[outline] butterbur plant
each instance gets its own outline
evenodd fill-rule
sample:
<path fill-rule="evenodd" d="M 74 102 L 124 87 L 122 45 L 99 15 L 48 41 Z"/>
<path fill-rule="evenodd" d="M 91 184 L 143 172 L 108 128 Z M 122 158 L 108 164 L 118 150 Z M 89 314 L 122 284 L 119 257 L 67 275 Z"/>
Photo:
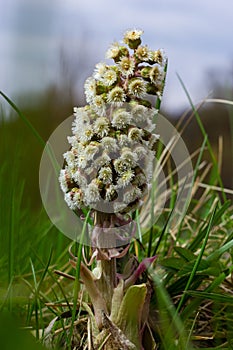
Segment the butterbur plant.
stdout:
<path fill-rule="evenodd" d="M 72 128 L 72 135 L 67 137 L 70 147 L 64 154 L 64 167 L 60 170 L 59 181 L 67 206 L 85 221 L 88 212 L 88 221 L 91 251 L 88 262 L 84 248 L 78 252 L 84 257 L 76 256 L 71 252 L 71 265 L 78 271 L 83 287 L 78 296 L 77 312 L 80 315 L 82 309 L 88 316 L 83 323 L 82 337 L 77 335 L 81 328 L 73 325 L 63 340 L 64 348 L 79 349 L 155 349 L 155 342 L 153 338 L 148 317 L 152 287 L 146 273 L 147 268 L 155 261 L 156 257 L 146 258 L 140 263 L 136 257 L 129 254 L 131 240 L 136 234 L 135 212 L 140 209 L 148 192 L 152 178 L 156 147 L 156 142 L 159 137 L 155 131 L 155 122 L 164 89 L 167 60 L 163 50 L 152 50 L 141 42 L 142 31 L 136 29 L 125 32 L 122 43 L 113 43 L 106 53 L 106 58 L 114 61 L 113 66 L 103 62 L 97 63 L 92 76 L 87 79 L 84 86 L 87 104 L 85 107 L 75 107 Z M 47 330 L 47 343 L 52 325 Z M 82 295 L 87 293 L 87 298 Z M 156 101 L 152 102 L 154 96 Z"/>
<path fill-rule="evenodd" d="M 19 132 L 15 118 L 1 122 L 4 136 L 1 140 L 3 152 L 7 148 L 7 159 L 2 163 L 0 190 L 3 199 L 1 209 L 1 262 L 0 313 L 4 315 L 6 310 L 23 320 L 20 334 L 31 333 L 49 349 L 86 350 L 132 349 L 141 350 L 190 350 L 195 348 L 232 349 L 233 330 L 232 323 L 233 222 L 232 189 L 222 187 L 221 168 L 225 144 L 220 136 L 217 160 L 215 156 L 218 147 L 212 148 L 199 114 L 201 105 L 208 102 L 232 105 L 232 101 L 213 99 L 204 100 L 196 109 L 182 80 L 178 77 L 192 108 L 191 114 L 186 112 L 175 127 L 159 113 L 166 77 L 167 59 L 162 49 L 152 50 L 142 42 L 142 30 L 126 31 L 122 42 L 112 44 L 106 54 L 106 60 L 96 64 L 93 74 L 85 83 L 86 106 L 75 107 L 72 115 L 61 123 L 45 142 L 33 125 L 9 97 L 0 91 L 1 95 L 43 147 L 39 173 L 39 180 L 42 203 L 49 218 L 25 205 L 24 181 L 18 181 L 23 167 L 21 155 L 25 153 L 25 144 L 16 151 L 8 145 L 14 134 L 19 146 L 21 141 L 14 132 Z M 191 155 L 182 138 L 188 125 L 193 126 L 194 118 L 203 136 L 202 142 Z M 3 319 L 3 347 L 15 337 L 19 349 L 17 332 L 11 324 L 7 333 Z M 224 121 L 223 110 L 216 107 L 216 111 Z M 204 109 L 213 117 L 213 107 Z"/>

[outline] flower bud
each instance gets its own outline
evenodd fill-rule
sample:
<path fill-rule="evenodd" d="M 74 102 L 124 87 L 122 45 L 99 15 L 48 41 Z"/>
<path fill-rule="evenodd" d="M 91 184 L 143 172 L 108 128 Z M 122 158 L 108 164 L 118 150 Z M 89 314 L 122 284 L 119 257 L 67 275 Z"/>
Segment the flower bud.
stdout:
<path fill-rule="evenodd" d="M 151 68 L 152 67 L 145 66 L 147 67 L 143 67 L 140 72 L 141 72 L 141 76 L 145 79 L 148 79 L 149 81 L 149 76 Z"/>
<path fill-rule="evenodd" d="M 149 82 L 146 86 L 146 90 L 148 94 L 155 95 L 156 95 L 158 90 L 156 86 L 154 84 L 150 83 Z"/>
<path fill-rule="evenodd" d="M 129 48 L 134 50 L 138 48 L 138 47 L 141 43 L 141 38 L 140 38 L 143 32 L 143 31 L 134 29 L 136 30 L 127 31 L 124 36 L 124 41 L 129 47 Z"/>
<path fill-rule="evenodd" d="M 135 52 L 135 56 L 138 61 L 141 62 L 148 62 L 150 59 L 150 52 L 147 46 L 139 46 Z"/>

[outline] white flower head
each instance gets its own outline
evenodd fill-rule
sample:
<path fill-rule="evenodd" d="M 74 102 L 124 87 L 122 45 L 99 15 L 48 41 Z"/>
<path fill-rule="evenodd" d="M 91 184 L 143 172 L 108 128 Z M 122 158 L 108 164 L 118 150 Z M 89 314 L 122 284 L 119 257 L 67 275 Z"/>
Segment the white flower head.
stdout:
<path fill-rule="evenodd" d="M 118 149 L 119 148 L 117 144 L 117 140 L 115 138 L 106 136 L 102 138 L 101 143 L 102 144 L 104 149 L 105 149 L 109 152 L 116 152 Z"/>
<path fill-rule="evenodd" d="M 107 97 L 107 102 L 114 105 L 119 107 L 120 106 L 124 103 L 126 99 L 126 95 L 122 87 L 116 86 L 108 92 Z"/>
<path fill-rule="evenodd" d="M 71 192 L 67 192 L 69 193 L 65 193 L 64 198 L 68 206 L 71 210 L 75 210 L 77 208 L 75 203 L 73 201 L 73 195 L 71 195 Z"/>
<path fill-rule="evenodd" d="M 148 48 L 147 46 L 139 46 L 135 52 L 135 54 L 137 58 L 138 59 L 143 62 L 146 62 L 150 60 L 151 58 L 151 52 Z"/>
<path fill-rule="evenodd" d="M 101 199 L 99 190 L 98 185 L 94 179 L 86 188 L 85 191 L 84 201 L 85 201 L 87 205 L 90 205 L 95 204 Z"/>
<path fill-rule="evenodd" d="M 109 120 L 105 117 L 98 117 L 94 123 L 93 127 L 95 132 L 98 136 L 102 138 L 103 137 L 107 135 L 109 131 Z"/>
<path fill-rule="evenodd" d="M 85 148 L 84 154 L 85 154 L 87 160 L 93 160 L 95 155 L 99 152 L 99 147 L 95 146 L 97 145 L 88 144 Z"/>
<path fill-rule="evenodd" d="M 94 130 L 93 130 L 92 126 L 90 126 L 85 128 L 84 128 L 81 134 L 80 135 L 80 141 L 84 143 L 86 143 L 86 142 L 91 140 L 94 134 Z"/>
<path fill-rule="evenodd" d="M 92 103 L 92 107 L 95 112 L 100 116 L 101 116 L 105 115 L 106 111 L 106 102 L 103 96 L 103 94 L 99 95 L 98 95 L 93 98 Z"/>
<path fill-rule="evenodd" d="M 83 191 L 82 193 L 81 189 L 77 189 L 79 190 L 74 191 L 73 196 L 73 203 L 77 206 L 75 207 L 80 208 L 83 203 L 82 201 L 83 199 Z"/>
<path fill-rule="evenodd" d="M 154 150 L 155 143 L 156 143 L 160 136 L 161 135 L 155 134 L 151 134 L 151 137 L 149 139 L 149 143 L 148 145 L 150 149 Z"/>
<path fill-rule="evenodd" d="M 107 86 L 111 86 L 116 82 L 118 78 L 117 71 L 115 69 L 109 68 L 111 69 L 107 69 L 104 73 L 102 77 L 102 80 L 103 84 Z"/>
<path fill-rule="evenodd" d="M 131 169 L 126 170 L 125 172 L 121 173 L 120 177 L 118 179 L 117 183 L 118 187 L 122 187 L 123 188 L 127 186 L 132 180 L 134 177 L 134 171 Z"/>
<path fill-rule="evenodd" d="M 148 152 L 148 150 L 146 146 L 141 145 L 137 145 L 134 149 L 134 153 L 136 154 L 138 159 L 140 160 L 145 158 L 147 156 Z"/>
<path fill-rule="evenodd" d="M 66 193 L 68 190 L 72 180 L 71 181 L 71 177 L 68 171 L 67 166 L 65 169 L 61 169 L 59 177 L 59 180 L 60 186 L 63 192 Z"/>
<path fill-rule="evenodd" d="M 74 167 L 76 159 L 76 155 L 73 150 L 73 147 L 71 150 L 64 153 L 63 155 L 64 159 L 66 162 L 69 168 L 70 167 Z"/>
<path fill-rule="evenodd" d="M 79 142 L 76 136 L 68 136 L 67 139 L 69 144 L 74 148 L 79 147 Z"/>
<path fill-rule="evenodd" d="M 65 194 L 64 198 L 70 208 L 70 209 L 75 210 L 81 208 L 82 204 L 83 204 L 82 200 L 83 198 L 83 194 L 81 190 L 77 188 L 73 188 L 71 191 Z"/>
<path fill-rule="evenodd" d="M 103 62 L 98 62 L 100 63 L 96 64 L 94 71 L 93 76 L 96 80 L 102 80 L 103 76 L 107 69 L 107 65 Z"/>
<path fill-rule="evenodd" d="M 132 186 L 129 190 L 124 193 L 123 200 L 125 204 L 129 204 L 135 201 L 140 199 L 142 197 L 142 193 L 140 189 L 138 187 L 134 186 Z"/>
<path fill-rule="evenodd" d="M 125 162 L 125 160 L 120 158 L 113 160 L 113 162 L 115 171 L 119 174 L 121 174 L 130 169 L 130 166 L 128 162 Z"/>
<path fill-rule="evenodd" d="M 118 137 L 118 141 L 120 146 L 123 147 L 129 147 L 131 143 L 127 135 L 123 134 L 120 134 Z"/>
<path fill-rule="evenodd" d="M 79 134 L 82 129 L 83 131 L 83 127 L 89 125 L 90 125 L 90 117 L 88 109 L 84 107 L 80 107 L 82 108 L 75 108 L 74 111 L 74 116 L 75 118 L 72 124 L 72 131 L 74 135 L 77 134 Z"/>
<path fill-rule="evenodd" d="M 103 166 L 105 166 L 109 164 L 111 160 L 111 159 L 106 152 L 103 152 L 99 157 L 95 159 L 93 165 L 96 169 L 100 169 Z"/>
<path fill-rule="evenodd" d="M 137 154 L 130 149 L 131 148 L 126 147 L 122 149 L 122 153 L 120 159 L 124 161 L 124 163 L 128 164 L 131 167 L 135 167 L 137 162 L 138 156 L 137 158 Z"/>
<path fill-rule="evenodd" d="M 155 125 L 154 121 L 155 117 L 158 113 L 158 112 L 159 111 L 154 108 L 150 108 L 134 103 L 136 104 L 132 104 L 132 111 L 131 109 L 132 116 L 132 124 L 137 126 L 150 132 L 151 132 L 155 129 Z"/>
<path fill-rule="evenodd" d="M 89 77 L 86 81 L 84 85 L 84 89 L 86 97 L 87 103 L 91 103 L 93 99 L 96 95 L 96 81 L 93 77 Z"/>
<path fill-rule="evenodd" d="M 134 96 L 140 98 L 144 97 L 146 93 L 146 84 L 144 80 L 139 78 L 135 78 L 131 80 L 130 79 L 128 86 L 129 93 Z"/>
<path fill-rule="evenodd" d="M 81 168 L 84 169 L 87 165 L 88 160 L 85 154 L 85 152 L 83 152 L 79 154 L 77 159 L 76 161 L 76 165 Z"/>
<path fill-rule="evenodd" d="M 154 62 L 157 63 L 162 66 L 166 66 L 165 65 L 167 61 L 167 57 L 164 50 L 162 49 L 158 49 L 160 50 L 152 51 L 151 53 L 151 57 Z"/>
<path fill-rule="evenodd" d="M 141 128 L 144 128 L 146 123 L 144 123 L 148 120 L 148 116 L 149 108 L 146 107 L 142 105 L 136 104 L 132 104 L 131 115 L 132 113 L 132 124 L 137 126 Z"/>
<path fill-rule="evenodd" d="M 157 65 L 152 68 L 151 69 L 149 75 L 151 82 L 157 86 L 157 85 L 161 85 L 163 81 L 165 72 L 164 74 L 164 72 L 162 68 Z"/>
<path fill-rule="evenodd" d="M 128 133 L 128 137 L 130 141 L 135 142 L 140 142 L 142 139 L 143 133 L 142 129 L 136 128 L 138 127 L 132 127 L 134 128 L 130 128 Z"/>
<path fill-rule="evenodd" d="M 112 180 L 112 171 L 110 167 L 109 166 L 107 167 L 102 167 L 99 171 L 99 173 L 98 178 L 105 184 L 111 184 Z"/>
<path fill-rule="evenodd" d="M 121 59 L 118 63 L 119 70 L 122 74 L 123 76 L 127 77 L 134 74 L 135 63 L 133 59 L 131 57 L 127 57 L 128 56 L 121 58 Z"/>
<path fill-rule="evenodd" d="M 106 58 L 109 59 L 114 59 L 119 56 L 121 47 L 119 43 L 118 42 L 114 42 L 116 43 L 113 43 L 107 51 L 106 54 Z"/>
<path fill-rule="evenodd" d="M 148 117 L 148 110 L 150 109 L 142 105 L 135 103 L 132 106 L 131 112 L 134 120 L 135 120 L 137 124 L 137 122 L 141 122 Z"/>
<path fill-rule="evenodd" d="M 75 182 L 76 182 L 79 187 L 83 189 L 84 188 L 87 186 L 87 180 L 85 176 L 84 177 L 84 172 L 81 172 L 80 169 L 77 169 L 75 173 L 73 174 L 73 178 Z"/>
<path fill-rule="evenodd" d="M 131 114 L 124 109 L 121 108 L 114 111 L 112 117 L 112 126 L 118 129 L 121 129 L 125 127 L 130 123 L 131 119 Z"/>
<path fill-rule="evenodd" d="M 117 193 L 116 188 L 115 186 L 111 184 L 111 185 L 106 188 L 106 192 L 105 196 L 106 200 L 110 201 L 109 202 L 113 200 L 117 197 Z"/>
<path fill-rule="evenodd" d="M 126 44 L 132 49 L 134 49 L 138 47 L 139 44 L 140 46 L 141 40 L 141 36 L 143 33 L 143 31 L 142 30 L 134 29 L 133 30 L 129 30 L 125 32 L 124 37 L 123 39 Z"/>

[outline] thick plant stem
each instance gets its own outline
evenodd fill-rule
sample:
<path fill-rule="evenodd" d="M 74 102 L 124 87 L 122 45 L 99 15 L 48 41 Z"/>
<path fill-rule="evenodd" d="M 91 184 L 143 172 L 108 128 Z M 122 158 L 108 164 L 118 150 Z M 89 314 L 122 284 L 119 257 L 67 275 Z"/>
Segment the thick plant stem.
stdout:
<path fill-rule="evenodd" d="M 111 260 L 102 260 L 101 263 L 101 268 L 102 272 L 101 277 L 99 283 L 99 288 L 105 300 L 109 314 L 111 310 L 111 307 L 112 299 L 114 288 L 115 288 L 117 283 L 116 272 L 116 258 L 112 258 Z"/>
<path fill-rule="evenodd" d="M 116 265 L 116 258 L 112 258 L 106 259 L 103 258 L 103 260 L 100 260 L 101 273 L 101 277 L 99 281 L 98 282 L 98 286 L 101 293 L 105 300 L 107 307 L 109 313 L 110 313 L 113 293 L 113 291 L 117 284 Z M 96 225 L 102 228 L 107 228 L 111 225 L 112 219 L 112 214 L 97 212 L 95 214 L 95 225 Z M 107 257 L 108 255 L 108 248 L 105 248 L 99 247 L 103 254 L 102 255 Z"/>

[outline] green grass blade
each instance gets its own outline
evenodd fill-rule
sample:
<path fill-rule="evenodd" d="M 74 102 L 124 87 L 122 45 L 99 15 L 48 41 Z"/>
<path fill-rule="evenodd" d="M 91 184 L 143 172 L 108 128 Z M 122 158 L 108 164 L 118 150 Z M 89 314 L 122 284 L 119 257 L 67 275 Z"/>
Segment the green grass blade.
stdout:
<path fill-rule="evenodd" d="M 218 249 L 216 250 L 207 257 L 206 260 L 209 261 L 218 260 L 221 255 L 226 252 L 230 250 L 233 246 L 233 240 L 232 240 L 228 242 L 224 245 Z"/>
<path fill-rule="evenodd" d="M 197 270 L 202 258 L 209 236 L 210 232 L 217 208 L 217 203 L 214 209 L 210 219 L 209 222 L 206 232 L 206 234 L 199 254 L 197 258 L 191 273 L 187 283 L 183 294 L 177 307 L 177 313 L 179 312 L 182 306 L 186 296 L 186 292 L 189 288 L 195 276 Z"/>
<path fill-rule="evenodd" d="M 224 295 L 219 293 L 215 293 L 200 291 L 192 291 L 187 290 L 185 293 L 195 297 L 201 298 L 202 300 L 205 299 L 209 299 L 219 303 L 229 304 L 233 305 L 233 297 L 231 296 Z"/>
<path fill-rule="evenodd" d="M 34 265 L 30 257 L 30 261 L 32 273 L 34 284 L 34 302 L 32 306 L 33 309 L 32 310 L 34 309 L 35 314 L 36 332 L 36 338 L 39 339 L 39 326 L 38 305 L 38 293 L 37 288 L 38 284 L 37 282 L 35 270 Z"/>
<path fill-rule="evenodd" d="M 154 180 L 152 184 L 151 197 L 151 208 L 150 212 L 151 218 L 151 225 L 149 237 L 148 243 L 147 256 L 148 257 L 150 257 L 151 253 L 153 237 L 153 233 L 154 217 L 154 203 L 155 195 L 154 197 L 155 189 L 155 182 Z"/>
<path fill-rule="evenodd" d="M 5 297 L 4 298 L 0 307 L 0 315 L 3 310 L 5 305 L 9 299 L 10 297 L 11 299 L 11 291 L 13 283 L 13 277 L 12 279 L 8 285 L 8 286 Z"/>
<path fill-rule="evenodd" d="M 164 325 L 161 329 L 161 333 L 160 337 L 164 347 L 163 348 L 167 350 L 179 349 L 180 350 L 190 350 L 193 348 L 189 345 L 187 348 L 188 340 L 185 331 L 184 326 L 178 314 L 177 313 L 168 293 L 161 280 L 156 273 L 152 273 L 151 276 L 155 284 L 156 288 L 157 303 L 158 303 L 161 320 L 161 326 L 164 322 Z M 176 338 L 179 337 L 178 344 L 176 344 Z"/>
<path fill-rule="evenodd" d="M 200 117 L 193 103 L 189 93 L 183 81 L 177 72 L 177 76 L 180 83 L 186 95 L 194 113 L 196 119 L 199 127 L 204 138 L 207 134 L 204 127 Z M 222 195 L 225 202 L 226 200 L 226 194 L 225 194 L 223 185 L 222 181 L 218 168 L 218 164 L 217 162 L 210 143 L 208 137 L 207 140 L 207 144 L 208 150 L 210 154 L 214 167 L 216 171 L 216 175 L 220 186 L 222 190 Z"/>
<path fill-rule="evenodd" d="M 38 140 L 43 147 L 44 147 L 46 143 L 34 127 L 30 122 L 26 116 L 25 116 L 11 99 L 1 91 L 0 90 L 0 95 L 4 98 L 15 111 L 18 115 L 32 132 Z"/>
<path fill-rule="evenodd" d="M 188 319 L 194 312 L 196 312 L 200 304 L 202 303 L 203 299 L 199 298 L 191 301 L 185 308 L 182 312 L 182 318 L 184 321 Z M 216 277 L 213 281 L 204 291 L 205 292 L 211 292 L 216 288 L 224 281 L 226 277 L 225 273 L 221 273 L 220 275 Z M 189 291 L 186 292 L 189 293 Z"/>
<path fill-rule="evenodd" d="M 15 219 L 14 214 L 15 210 L 14 193 L 14 187 L 11 192 L 11 205 L 10 210 L 9 233 L 8 252 L 8 282 L 9 286 L 12 280 L 13 280 L 14 270 L 14 228 L 15 224 L 14 219 Z M 12 290 L 11 288 L 9 292 L 10 292 L 8 306 L 10 312 L 12 309 Z"/>
<path fill-rule="evenodd" d="M 58 287 L 61 292 L 64 299 L 70 312 L 72 313 L 72 308 L 71 310 L 70 304 L 67 298 L 66 294 L 58 280 L 56 279 L 53 273 L 53 272 L 49 271 L 51 270 L 49 268 L 47 271 L 52 280 L 56 283 Z M 41 265 L 45 267 L 45 266 L 44 262 L 43 262 L 38 254 L 34 251 L 34 253 L 36 256 L 38 260 L 41 264 Z"/>
<path fill-rule="evenodd" d="M 76 269 L 74 285 L 73 302 L 72 318 L 68 343 L 68 349 L 71 350 L 71 342 L 74 326 L 77 308 L 78 296 L 80 289 L 80 269 L 82 257 L 82 251 L 84 236 L 86 232 L 86 229 L 88 222 L 90 214 L 90 210 L 89 210 L 85 219 L 82 230 L 79 244 L 78 248 L 77 257 Z"/>
<path fill-rule="evenodd" d="M 51 248 L 51 250 L 49 256 L 48 261 L 45 267 L 41 277 L 40 279 L 37 287 L 38 291 L 40 290 L 42 283 L 43 282 L 46 275 L 48 271 L 51 261 L 53 252 Z"/>
<path fill-rule="evenodd" d="M 171 219 L 173 214 L 176 207 L 176 202 L 179 202 L 179 200 L 182 194 L 183 190 L 185 187 L 187 180 L 187 178 L 186 178 L 183 184 L 180 192 L 173 207 L 170 212 L 166 222 L 163 228 L 157 243 L 154 249 L 152 256 L 154 256 L 156 253 L 165 234 L 169 225 Z"/>

